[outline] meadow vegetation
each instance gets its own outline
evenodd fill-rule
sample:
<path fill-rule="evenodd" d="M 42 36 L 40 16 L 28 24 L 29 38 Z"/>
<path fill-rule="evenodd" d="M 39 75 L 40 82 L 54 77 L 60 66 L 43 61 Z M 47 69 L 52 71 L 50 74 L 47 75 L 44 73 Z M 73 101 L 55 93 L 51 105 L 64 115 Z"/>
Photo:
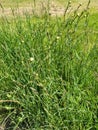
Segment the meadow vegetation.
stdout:
<path fill-rule="evenodd" d="M 98 13 L 90 14 L 87 5 L 86 9 L 81 11 L 79 14 L 77 9 L 67 15 L 66 10 L 64 16 L 58 17 L 51 17 L 47 10 L 44 15 L 38 16 L 34 14 L 30 15 L 25 13 L 24 17 L 17 15 L 13 15 L 13 17 L 9 18 L 7 16 L 0 18 L 0 124 L 1 122 L 0 128 L 7 130 L 7 129 L 12 130 L 98 130 L 98 64 L 98 24 L 97 20 L 98 16 Z"/>

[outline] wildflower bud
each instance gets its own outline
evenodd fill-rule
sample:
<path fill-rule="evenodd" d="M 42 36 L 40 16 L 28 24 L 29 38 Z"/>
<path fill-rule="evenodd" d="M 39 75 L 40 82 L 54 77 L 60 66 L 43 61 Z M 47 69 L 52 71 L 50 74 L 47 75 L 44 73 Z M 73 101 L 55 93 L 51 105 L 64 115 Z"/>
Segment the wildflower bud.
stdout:
<path fill-rule="evenodd" d="M 49 16 L 51 16 L 51 13 L 49 11 Z"/>
<path fill-rule="evenodd" d="M 77 15 L 78 16 L 80 16 L 79 12 Z"/>
<path fill-rule="evenodd" d="M 34 72 L 33 73 L 33 74 L 37 80 L 39 78 L 38 73 Z"/>
<path fill-rule="evenodd" d="M 81 6 L 82 6 L 82 3 L 78 4 Z"/>
<path fill-rule="evenodd" d="M 71 1 L 69 1 L 69 4 L 71 4 Z"/>
<path fill-rule="evenodd" d="M 61 38 L 59 37 L 58 35 L 56 38 L 57 40 Z"/>
<path fill-rule="evenodd" d="M 85 17 L 87 17 L 86 13 L 84 16 Z"/>
<path fill-rule="evenodd" d="M 31 62 L 35 60 L 34 59 L 33 57 L 29 57 L 31 58 L 29 59 Z"/>
<path fill-rule="evenodd" d="M 23 43 L 24 43 L 24 40 L 20 41 Z"/>

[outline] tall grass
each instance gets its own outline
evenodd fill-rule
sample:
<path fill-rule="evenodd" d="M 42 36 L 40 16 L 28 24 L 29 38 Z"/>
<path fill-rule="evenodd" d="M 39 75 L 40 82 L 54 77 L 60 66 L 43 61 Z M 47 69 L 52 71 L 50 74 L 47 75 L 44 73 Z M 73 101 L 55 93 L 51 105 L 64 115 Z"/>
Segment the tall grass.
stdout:
<path fill-rule="evenodd" d="M 47 14 L 41 17 L 37 17 L 26 14 L 24 18 L 17 16 L 13 16 L 13 19 L 8 19 L 2 18 L 0 21 L 0 86 L 0 104 L 1 122 L 1 126 L 6 129 L 13 130 L 21 129 L 36 130 L 98 130 L 98 118 L 97 120 L 98 113 L 98 94 L 97 82 L 98 80 L 97 60 L 98 62 L 97 53 L 98 52 L 97 45 L 97 34 L 95 33 L 93 28 L 89 26 L 89 14 L 88 10 L 84 10 L 78 15 L 76 10 L 74 13 L 63 18 L 58 18 L 60 17 L 53 18 Z"/>

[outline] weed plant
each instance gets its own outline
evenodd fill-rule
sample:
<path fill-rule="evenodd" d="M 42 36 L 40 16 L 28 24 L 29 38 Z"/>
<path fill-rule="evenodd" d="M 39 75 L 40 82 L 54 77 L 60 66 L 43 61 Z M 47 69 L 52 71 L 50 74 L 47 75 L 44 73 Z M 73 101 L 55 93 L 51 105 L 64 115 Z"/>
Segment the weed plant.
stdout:
<path fill-rule="evenodd" d="M 19 16 L 13 15 L 12 19 L 4 17 L 0 20 L 0 102 L 1 126 L 6 129 L 13 130 L 66 130 L 98 130 L 98 88 L 97 84 L 98 78 L 98 71 L 97 66 L 98 60 L 97 56 L 98 52 L 97 45 L 97 35 L 94 30 L 89 20 L 89 12 L 87 8 L 79 14 L 77 9 L 73 14 L 65 14 L 63 18 L 59 17 L 54 18 L 47 14 L 38 17 L 33 15 L 25 14 L 25 19 Z"/>

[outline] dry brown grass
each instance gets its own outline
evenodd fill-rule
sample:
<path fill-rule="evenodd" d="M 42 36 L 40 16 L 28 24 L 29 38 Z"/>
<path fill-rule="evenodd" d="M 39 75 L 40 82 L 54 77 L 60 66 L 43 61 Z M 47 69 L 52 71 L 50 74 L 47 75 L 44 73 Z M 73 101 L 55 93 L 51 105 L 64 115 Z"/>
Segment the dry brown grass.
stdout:
<path fill-rule="evenodd" d="M 24 0 L 21 2 L 17 3 L 5 0 L 1 0 L 0 3 L 0 16 L 5 16 L 3 15 L 10 16 L 12 15 L 12 9 L 14 9 L 14 13 L 16 13 L 20 15 L 22 15 L 26 12 L 30 13 L 34 12 L 38 14 L 43 14 L 48 6 L 48 2 L 44 0 L 41 0 L 35 3 L 35 6 L 33 1 L 32 3 L 31 0 L 24 1 Z M 61 4 L 59 1 L 55 0 L 50 0 L 49 7 L 49 12 L 52 16 L 59 15 L 59 16 L 63 15 L 67 4 L 67 2 L 63 2 L 65 3 L 61 2 Z M 76 9 L 79 4 L 82 3 L 82 7 L 81 5 L 80 10 L 83 10 L 86 6 L 88 2 L 87 0 L 77 0 L 76 2 L 72 2 L 71 5 L 71 6 L 68 11 L 72 11 L 71 12 Z M 98 1 L 94 0 L 92 2 L 91 0 L 90 9 L 94 12 L 98 11 Z"/>

